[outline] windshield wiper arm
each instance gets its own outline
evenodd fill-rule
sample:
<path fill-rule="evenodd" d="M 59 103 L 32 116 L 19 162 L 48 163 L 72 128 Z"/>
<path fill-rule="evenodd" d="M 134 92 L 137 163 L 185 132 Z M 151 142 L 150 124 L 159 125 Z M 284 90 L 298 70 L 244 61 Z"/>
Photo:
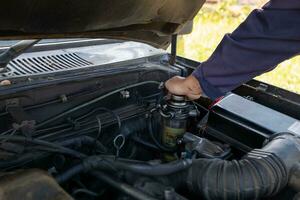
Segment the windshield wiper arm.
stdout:
<path fill-rule="evenodd" d="M 36 39 L 38 40 L 23 40 L 11 46 L 6 50 L 2 53 L 0 55 L 0 72 L 4 72 L 7 71 L 7 66 L 9 62 L 20 55 L 27 50 L 40 41 L 40 39 Z"/>

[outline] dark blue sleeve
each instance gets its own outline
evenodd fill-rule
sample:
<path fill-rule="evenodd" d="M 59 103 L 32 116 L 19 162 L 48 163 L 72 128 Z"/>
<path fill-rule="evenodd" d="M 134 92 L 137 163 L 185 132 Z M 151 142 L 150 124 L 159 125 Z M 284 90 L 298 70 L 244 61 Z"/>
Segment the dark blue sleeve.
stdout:
<path fill-rule="evenodd" d="M 257 76 L 274 68 L 281 62 L 295 56 L 300 53 L 300 0 L 272 0 L 261 9 L 254 10 L 242 24 L 231 34 L 226 34 L 212 55 L 207 61 L 202 63 L 192 74 L 198 79 L 205 94 L 212 99 L 219 97 Z"/>

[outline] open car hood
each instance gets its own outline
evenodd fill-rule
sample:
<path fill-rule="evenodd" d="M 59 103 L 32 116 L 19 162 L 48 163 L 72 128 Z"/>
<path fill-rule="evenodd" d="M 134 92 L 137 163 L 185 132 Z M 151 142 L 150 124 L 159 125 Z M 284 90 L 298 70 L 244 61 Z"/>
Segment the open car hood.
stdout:
<path fill-rule="evenodd" d="M 90 38 L 109 38 L 131 40 L 144 42 L 160 48 L 166 48 L 170 42 L 171 35 L 179 32 L 187 22 L 191 21 L 197 13 L 206 0 L 106 0 L 22 0 L 1 1 L 0 24 L 0 39 L 20 39 L 39 38 L 43 39 L 48 38 L 81 37 Z"/>

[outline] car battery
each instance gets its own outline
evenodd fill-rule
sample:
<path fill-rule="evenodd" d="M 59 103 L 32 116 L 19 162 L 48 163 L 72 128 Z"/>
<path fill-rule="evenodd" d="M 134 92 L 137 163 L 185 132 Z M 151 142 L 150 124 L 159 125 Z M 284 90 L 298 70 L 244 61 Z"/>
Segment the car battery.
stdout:
<path fill-rule="evenodd" d="M 300 123 L 298 120 L 262 105 L 255 102 L 234 94 L 229 94 L 213 106 L 212 106 L 207 125 L 208 133 L 217 139 L 224 141 L 241 150 L 245 151 L 249 151 L 254 148 L 262 148 L 264 141 L 265 141 L 275 134 L 285 132 L 289 132 L 300 135 Z"/>

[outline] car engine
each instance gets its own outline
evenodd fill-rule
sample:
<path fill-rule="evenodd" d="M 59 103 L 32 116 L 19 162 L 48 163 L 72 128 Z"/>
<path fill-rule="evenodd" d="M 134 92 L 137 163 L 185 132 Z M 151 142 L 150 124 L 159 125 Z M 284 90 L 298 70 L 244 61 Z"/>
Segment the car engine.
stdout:
<path fill-rule="evenodd" d="M 294 198 L 299 190 L 299 182 L 300 140 L 298 136 L 297 120 L 235 94 L 230 94 L 216 102 L 209 102 L 204 99 L 190 101 L 183 96 L 167 94 L 163 87 L 163 82 L 177 73 L 169 69 L 161 68 L 150 68 L 150 69 L 91 77 L 78 81 L 74 80 L 45 86 L 37 85 L 25 90 L 11 90 L 0 97 L 0 126 L 1 130 L 0 141 L 0 167 L 1 171 L 0 186 L 0 199 L 58 199 L 62 200 L 75 199 L 115 199 L 119 200 L 136 199 L 144 200 L 157 199 L 173 200 L 194 199 L 283 199 Z"/>

